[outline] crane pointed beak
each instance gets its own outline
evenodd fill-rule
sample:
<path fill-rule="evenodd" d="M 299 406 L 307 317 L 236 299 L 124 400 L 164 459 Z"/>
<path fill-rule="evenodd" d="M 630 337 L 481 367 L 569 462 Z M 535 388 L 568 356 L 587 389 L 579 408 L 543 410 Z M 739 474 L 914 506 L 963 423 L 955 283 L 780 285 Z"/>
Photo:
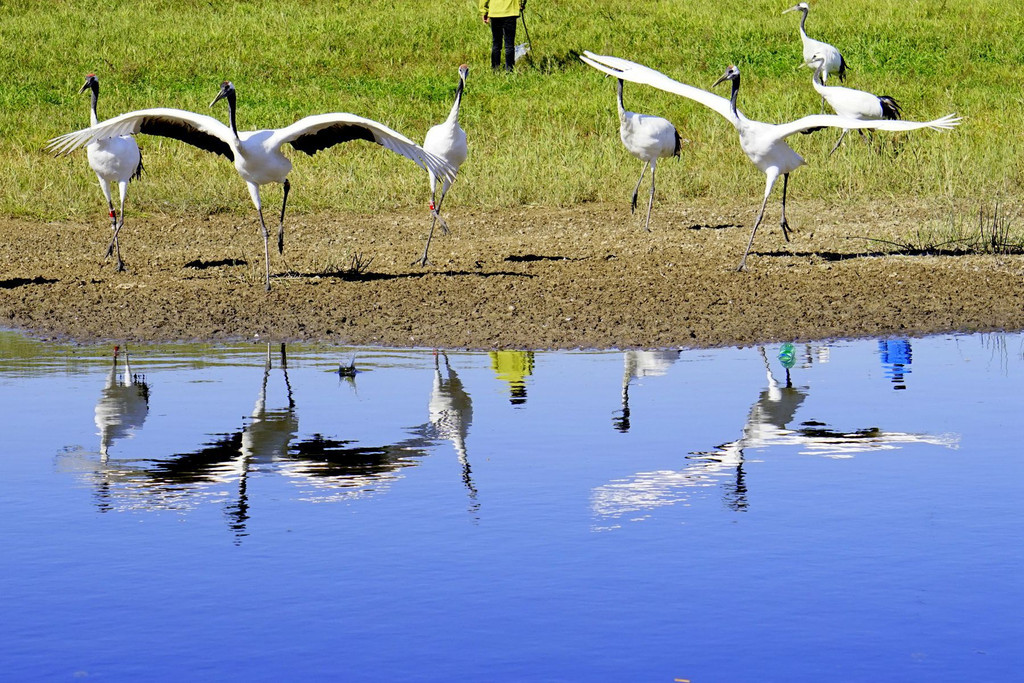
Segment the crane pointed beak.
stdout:
<path fill-rule="evenodd" d="M 723 76 L 722 76 L 713 83 L 712 88 L 715 87 L 724 81 L 728 80 L 728 74 L 723 74 Z"/>
<path fill-rule="evenodd" d="M 221 99 L 228 97 L 229 94 L 233 92 L 233 87 L 230 82 L 225 81 L 221 86 L 220 90 L 210 105 L 211 108 Z"/>
<path fill-rule="evenodd" d="M 799 6 L 794 6 L 790 8 L 783 11 L 782 14 L 785 14 L 800 9 Z"/>
<path fill-rule="evenodd" d="M 78 94 L 80 94 L 86 91 L 89 87 L 89 83 L 87 82 L 79 89 Z"/>

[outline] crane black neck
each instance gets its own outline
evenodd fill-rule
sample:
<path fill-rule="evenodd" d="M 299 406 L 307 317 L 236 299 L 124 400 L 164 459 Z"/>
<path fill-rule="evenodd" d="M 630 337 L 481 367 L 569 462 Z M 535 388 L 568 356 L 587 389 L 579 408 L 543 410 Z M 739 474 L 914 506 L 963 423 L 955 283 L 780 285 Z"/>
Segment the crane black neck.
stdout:
<path fill-rule="evenodd" d="M 822 85 L 820 86 L 825 86 L 824 73 L 824 62 L 818 62 L 813 75 L 813 82 Z"/>
<path fill-rule="evenodd" d="M 99 92 L 99 86 L 98 82 L 95 78 L 91 78 L 88 85 L 90 91 L 91 109 L 93 114 L 96 114 Z"/>
<path fill-rule="evenodd" d="M 236 120 L 236 94 L 233 88 L 228 91 L 224 97 L 227 100 L 229 112 L 229 121 L 232 132 L 237 139 L 238 135 Z"/>
<path fill-rule="evenodd" d="M 732 110 L 735 116 L 739 119 L 739 114 L 737 106 L 737 102 L 740 85 L 740 75 L 738 72 L 731 80 L 732 85 L 731 90 L 730 102 Z"/>
<path fill-rule="evenodd" d="M 800 8 L 801 14 L 800 27 L 801 31 L 806 35 L 805 23 L 808 15 L 808 8 Z"/>
<path fill-rule="evenodd" d="M 465 82 L 461 77 L 457 87 L 455 99 L 449 118 L 457 120 L 464 88 Z"/>

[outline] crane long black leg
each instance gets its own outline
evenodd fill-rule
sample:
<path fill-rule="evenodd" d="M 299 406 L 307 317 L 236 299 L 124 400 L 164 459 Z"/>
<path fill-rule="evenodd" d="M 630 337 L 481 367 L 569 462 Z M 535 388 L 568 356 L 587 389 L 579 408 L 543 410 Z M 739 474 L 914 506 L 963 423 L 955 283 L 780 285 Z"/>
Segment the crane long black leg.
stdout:
<path fill-rule="evenodd" d="M 124 272 L 126 269 L 120 251 L 118 239 L 119 231 L 124 226 L 125 212 L 126 181 L 119 184 L 120 203 L 119 218 L 116 223 L 112 240 L 116 253 L 117 262 L 116 267 L 117 272 Z"/>
<path fill-rule="evenodd" d="M 284 220 L 287 200 L 290 189 L 290 181 L 286 178 L 283 184 L 284 190 L 280 219 L 280 223 L 278 235 L 278 246 L 279 254 L 283 255 L 284 233 Z"/>
<path fill-rule="evenodd" d="M 428 265 L 428 252 L 435 226 L 439 217 L 437 210 L 441 204 L 439 203 L 435 206 L 434 200 L 436 196 L 436 189 L 432 194 L 430 206 L 431 204 L 432 221 L 430 229 L 423 254 L 421 258 L 413 262 L 412 266 L 418 264 L 424 267 Z"/>
<path fill-rule="evenodd" d="M 645 162 L 643 169 L 636 185 L 633 192 L 631 202 L 631 213 L 634 213 L 637 205 L 638 197 L 638 193 L 639 187 L 646 172 L 649 162 Z"/>
<path fill-rule="evenodd" d="M 651 163 L 651 175 L 652 173 L 651 184 L 649 202 L 645 226 L 645 231 L 650 232 L 649 225 L 655 191 L 655 187 L 656 167 Z"/>
<path fill-rule="evenodd" d="M 269 233 L 265 223 L 261 208 L 258 207 L 257 209 L 264 241 L 265 251 L 265 274 L 266 290 L 270 291 L 271 287 L 270 280 L 269 257 Z"/>
<path fill-rule="evenodd" d="M 113 255 L 117 234 L 117 220 L 114 207 L 112 201 L 108 199 L 109 214 L 108 214 L 112 222 L 113 238 L 109 244 L 104 258 L 106 259 Z"/>
<path fill-rule="evenodd" d="M 765 208 L 767 201 L 767 197 L 766 197 L 751 232 L 746 249 L 739 265 L 737 271 L 745 271 L 745 261 L 752 245 L 756 231 L 763 217 Z"/>
<path fill-rule="evenodd" d="M 413 262 L 413 264 L 419 263 L 422 267 L 428 265 L 428 253 L 434 229 L 437 222 L 437 214 L 434 212 L 430 230 L 428 234 L 428 238 L 426 242 L 424 251 L 421 259 Z"/>
<path fill-rule="evenodd" d="M 119 247 L 118 236 L 119 231 L 123 225 L 124 219 L 123 209 L 122 208 L 121 218 L 114 230 L 114 234 L 112 240 L 112 245 L 116 254 L 116 272 L 124 272 L 126 269 L 123 262 Z"/>
<path fill-rule="evenodd" d="M 745 262 L 750 250 L 758 227 L 763 218 L 769 196 L 772 188 L 778 175 L 769 175 L 766 180 L 766 185 L 764 199 L 759 213 L 752 229 L 745 252 L 736 271 L 745 271 Z"/>
<path fill-rule="evenodd" d="M 848 131 L 847 129 L 844 129 L 840 137 L 834 146 L 829 153 L 829 157 L 837 150 Z M 862 135 L 863 135 L 863 131 L 859 131 Z"/>
<path fill-rule="evenodd" d="M 782 210 L 781 225 L 784 237 L 787 242 L 790 242 L 789 232 L 789 228 L 785 213 L 787 191 L 788 185 L 788 173 L 783 175 L 784 181 L 782 196 Z"/>
<path fill-rule="evenodd" d="M 448 190 L 443 187 L 440 199 L 438 199 L 434 212 L 444 235 L 448 235 L 450 231 L 446 221 L 440 214 L 440 210 Z"/>

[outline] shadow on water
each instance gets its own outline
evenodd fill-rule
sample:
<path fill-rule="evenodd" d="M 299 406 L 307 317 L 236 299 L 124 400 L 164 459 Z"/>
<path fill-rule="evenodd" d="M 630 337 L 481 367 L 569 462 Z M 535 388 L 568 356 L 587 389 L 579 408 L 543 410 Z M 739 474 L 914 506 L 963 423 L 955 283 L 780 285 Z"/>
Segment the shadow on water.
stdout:
<path fill-rule="evenodd" d="M 912 351 L 909 340 L 903 339 L 878 340 L 878 348 L 881 361 L 886 376 L 892 382 L 894 390 L 903 390 L 907 389 L 906 376 L 911 373 Z"/>
<path fill-rule="evenodd" d="M 133 372 L 126 347 L 115 346 L 112 361 L 95 407 L 95 421 L 100 438 L 99 453 L 72 452 L 67 455 L 95 488 L 96 506 L 103 511 L 131 509 L 190 509 L 207 500 L 220 502 L 237 543 L 246 535 L 252 506 L 247 488 L 251 472 L 280 474 L 298 486 L 305 501 L 329 501 L 382 493 L 404 468 L 417 466 L 440 443 L 450 441 L 458 460 L 471 514 L 478 519 L 479 493 L 473 478 L 467 443 L 473 419 L 473 400 L 447 354 L 434 352 L 426 421 L 403 429 L 403 437 L 388 443 L 367 443 L 318 430 L 303 436 L 289 372 L 285 343 L 276 349 L 267 344 L 254 407 L 240 423 L 212 436 L 196 450 L 146 458 L 116 458 L 111 452 L 117 441 L 131 438 L 145 425 L 152 390 L 145 376 Z M 873 425 L 837 428 L 814 416 L 796 421 L 811 389 L 794 379 L 794 373 L 828 361 L 828 346 L 805 345 L 801 353 L 793 344 L 782 344 L 775 368 L 764 346 L 757 349 L 766 382 L 748 411 L 737 437 L 710 450 L 689 452 L 681 469 L 643 472 L 592 489 L 591 506 L 597 517 L 613 520 L 689 500 L 697 490 L 721 486 L 724 505 L 735 512 L 748 510 L 748 474 L 743 470 L 747 451 L 786 447 L 800 454 L 847 459 L 858 453 L 892 449 L 911 442 L 956 448 L 957 437 L 885 430 Z M 633 351 L 624 351 L 619 410 L 612 417 L 612 428 L 623 434 L 630 432 L 637 416 L 629 401 L 648 379 L 664 376 L 681 358 L 681 350 Z M 516 409 L 526 408 L 528 382 L 535 370 L 535 352 L 507 350 L 489 352 L 490 366 L 496 378 L 507 386 L 509 403 Z M 909 339 L 879 340 L 878 355 L 884 375 L 896 389 L 905 389 L 911 361 Z M 354 359 L 342 378 L 356 390 L 357 375 Z M 269 395 L 268 384 L 276 365 L 282 380 Z"/>
<path fill-rule="evenodd" d="M 479 510 L 478 493 L 472 479 L 472 471 L 469 462 L 466 441 L 472 420 L 472 401 L 456 371 L 452 368 L 447 354 L 442 352 L 445 369 L 443 373 L 440 367 L 439 354 L 434 352 L 434 377 L 428 406 L 429 412 L 429 422 L 425 427 L 424 432 L 433 439 L 451 441 L 459 460 L 462 470 L 462 478 L 470 499 L 470 512 L 475 513 Z"/>
<path fill-rule="evenodd" d="M 0 280 L 0 289 L 12 289 L 24 286 L 33 285 L 55 284 L 59 280 L 52 278 L 46 278 L 42 276 L 37 276 L 34 278 L 13 278 Z"/>
<path fill-rule="evenodd" d="M 144 376 L 132 373 L 127 345 L 124 347 L 124 373 L 118 376 L 118 360 L 121 346 L 114 346 L 112 362 L 105 384 L 95 408 L 94 420 L 100 435 L 100 457 L 107 457 L 109 448 L 114 441 L 129 437 L 142 427 L 147 417 L 149 408 L 150 388 Z"/>

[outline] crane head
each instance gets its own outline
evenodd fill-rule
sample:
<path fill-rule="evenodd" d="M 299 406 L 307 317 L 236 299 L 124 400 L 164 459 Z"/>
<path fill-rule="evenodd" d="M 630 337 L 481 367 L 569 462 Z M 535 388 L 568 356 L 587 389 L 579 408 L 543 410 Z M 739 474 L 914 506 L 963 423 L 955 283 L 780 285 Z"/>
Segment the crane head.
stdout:
<path fill-rule="evenodd" d="M 714 87 L 725 81 L 735 81 L 740 77 L 740 73 L 738 67 L 734 65 L 730 65 L 725 72 L 711 87 Z"/>
<path fill-rule="evenodd" d="M 794 11 L 800 11 L 807 12 L 809 9 L 809 5 L 805 2 L 801 2 L 796 5 L 786 10 L 784 10 L 783 14 L 788 13 Z"/>
<path fill-rule="evenodd" d="M 233 84 L 229 81 L 223 81 L 219 93 L 211 103 L 210 106 L 211 107 L 222 98 L 229 97 L 233 95 L 235 91 Z"/>
<path fill-rule="evenodd" d="M 464 81 L 468 78 L 469 66 L 466 64 L 461 64 L 458 69 L 459 75 L 460 73 L 460 78 Z"/>
<path fill-rule="evenodd" d="M 85 82 L 79 91 L 79 95 L 89 89 L 96 89 L 98 92 L 98 79 L 95 74 L 87 74 Z"/>

